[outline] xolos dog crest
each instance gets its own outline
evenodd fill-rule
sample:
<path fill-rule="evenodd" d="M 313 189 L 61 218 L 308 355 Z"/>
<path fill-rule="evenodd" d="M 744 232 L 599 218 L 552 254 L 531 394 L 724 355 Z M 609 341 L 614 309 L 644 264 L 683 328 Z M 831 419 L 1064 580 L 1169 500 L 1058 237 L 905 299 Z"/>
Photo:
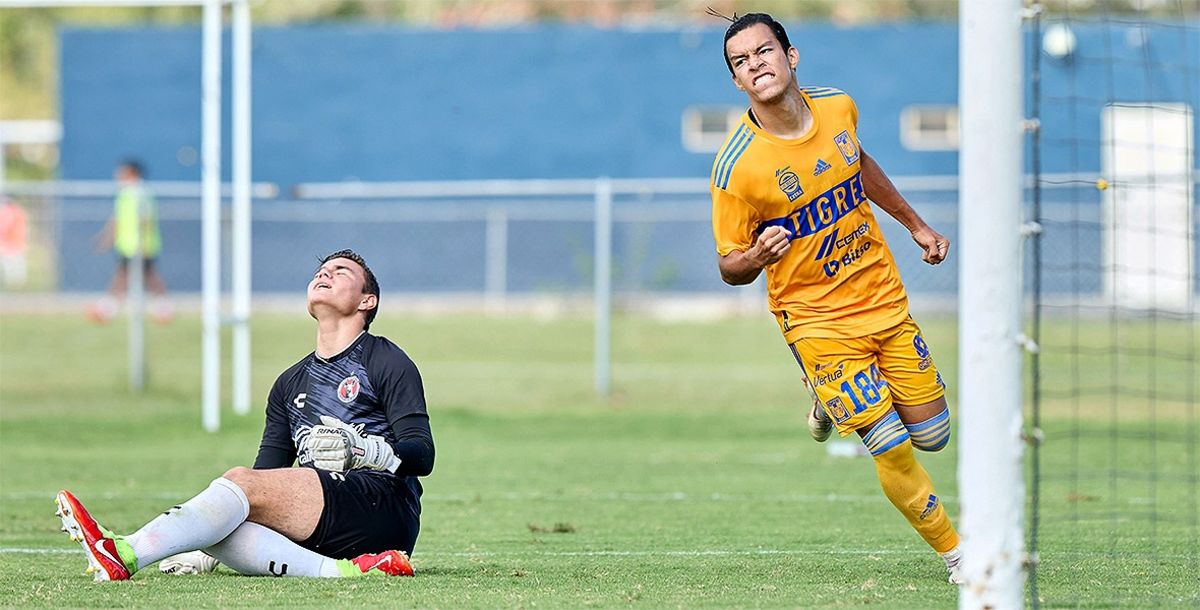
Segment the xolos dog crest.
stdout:
<path fill-rule="evenodd" d="M 358 396 L 360 389 L 360 382 L 356 375 L 352 375 L 342 380 L 338 387 L 338 397 L 340 401 L 347 404 L 353 402 Z"/>

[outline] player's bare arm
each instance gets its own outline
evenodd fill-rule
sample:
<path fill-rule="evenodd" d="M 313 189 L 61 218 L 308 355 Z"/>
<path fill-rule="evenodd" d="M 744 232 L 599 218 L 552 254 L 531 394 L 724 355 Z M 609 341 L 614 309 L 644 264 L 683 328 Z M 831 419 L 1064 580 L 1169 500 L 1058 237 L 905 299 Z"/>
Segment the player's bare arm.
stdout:
<path fill-rule="evenodd" d="M 780 260 L 790 249 L 791 233 L 782 227 L 771 226 L 758 235 L 751 247 L 743 251 L 734 251 L 719 258 L 719 268 L 723 281 L 731 285 L 744 285 L 753 282 L 764 268 Z"/>
<path fill-rule="evenodd" d="M 909 230 L 913 240 L 923 249 L 922 260 L 935 266 L 944 260 L 949 250 L 949 240 L 926 223 L 899 192 L 875 160 L 860 148 L 863 184 L 868 198 Z"/>

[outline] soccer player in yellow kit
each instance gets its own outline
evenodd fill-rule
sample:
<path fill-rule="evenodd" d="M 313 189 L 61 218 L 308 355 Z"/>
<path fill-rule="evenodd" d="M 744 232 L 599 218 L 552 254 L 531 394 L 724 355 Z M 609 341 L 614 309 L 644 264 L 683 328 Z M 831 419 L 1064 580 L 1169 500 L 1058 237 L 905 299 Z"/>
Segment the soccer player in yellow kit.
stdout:
<path fill-rule="evenodd" d="M 725 34 L 725 57 L 735 86 L 747 94 L 751 107 L 718 153 L 712 171 L 713 226 L 722 280 L 732 285 L 749 284 L 766 268 L 769 302 L 815 401 L 808 423 L 815 439 L 823 442 L 834 425 L 842 436 L 856 431 L 873 457 L 883 492 L 922 537 L 945 560 L 952 583 L 959 584 L 960 540 L 924 468 L 916 461 L 913 450 L 938 451 L 949 441 L 950 425 L 944 386 L 919 329 L 909 315 L 906 290 L 869 204 L 869 200 L 907 227 L 929 265 L 941 263 L 949 248 L 948 240 L 928 226 L 901 196 L 877 164 L 861 147 L 856 136 L 857 109 L 851 97 L 832 87 L 799 87 L 795 74 L 799 56 L 781 25 L 767 14 L 751 13 L 735 19 Z"/>

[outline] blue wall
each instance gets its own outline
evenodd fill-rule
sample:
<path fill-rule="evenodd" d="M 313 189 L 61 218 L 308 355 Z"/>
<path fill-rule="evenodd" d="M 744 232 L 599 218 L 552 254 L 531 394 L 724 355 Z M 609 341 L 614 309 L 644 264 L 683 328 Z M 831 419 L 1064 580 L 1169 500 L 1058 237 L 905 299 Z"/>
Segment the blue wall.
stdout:
<path fill-rule="evenodd" d="M 721 57 L 721 29 L 636 31 L 567 27 L 481 31 L 438 31 L 360 26 L 256 30 L 253 56 L 255 179 L 286 184 L 308 181 L 504 178 L 706 176 L 713 154 L 686 153 L 681 144 L 681 114 L 686 107 L 699 104 L 745 105 L 744 96 L 733 87 Z M 199 149 L 200 34 L 196 29 L 68 30 L 62 32 L 63 179 L 108 178 L 116 158 L 129 153 L 145 159 L 158 179 L 198 179 L 199 167 L 182 165 L 176 158 L 180 147 Z M 953 103 L 956 96 L 956 29 L 939 25 L 898 25 L 845 30 L 825 25 L 793 27 L 792 38 L 802 51 L 801 81 L 838 86 L 857 98 L 861 109 L 863 142 L 897 174 L 954 173 L 955 154 L 943 152 L 907 153 L 899 149 L 898 110 L 911 103 Z"/>
<path fill-rule="evenodd" d="M 721 29 L 606 30 L 578 27 L 438 31 L 355 25 L 255 30 L 254 48 L 254 179 L 283 185 L 315 181 L 598 177 L 705 177 L 714 154 L 686 152 L 681 143 L 681 114 L 690 105 L 746 105 L 721 60 Z M 146 161 L 154 180 L 199 180 L 200 32 L 195 28 L 118 30 L 70 29 L 61 31 L 62 178 L 107 179 L 117 159 L 133 155 Z M 843 88 L 859 102 L 861 141 L 892 175 L 955 174 L 957 153 L 906 151 L 899 141 L 900 112 L 911 104 L 957 103 L 957 27 L 937 24 L 892 24 L 848 29 L 820 24 L 788 27 L 792 42 L 801 52 L 800 81 Z M 1200 35 L 1192 28 L 1112 24 L 1076 25 L 1077 52 L 1069 62 L 1042 57 L 1043 172 L 1097 171 L 1100 163 L 1100 111 L 1108 100 L 1184 102 L 1200 110 L 1200 85 L 1196 80 Z M 255 221 L 255 290 L 290 290 L 307 280 L 313 256 L 346 245 L 381 253 L 434 251 L 439 227 L 354 227 Z M 627 289 L 702 290 L 718 289 L 707 226 L 702 221 L 661 235 L 653 256 L 636 263 L 646 227 L 617 238 L 618 285 Z M 587 289 L 590 234 L 584 225 L 513 226 L 510 287 L 516 290 Z M 111 203 L 95 201 L 65 204 L 59 251 L 61 287 L 70 290 L 102 289 L 111 263 L 91 255 L 86 246 Z M 375 263 L 380 274 L 408 290 L 479 290 L 482 282 L 482 251 L 438 269 L 415 270 L 406 256 Z M 198 289 L 198 226 L 195 202 L 178 202 L 161 267 L 174 288 Z M 943 265 L 936 275 L 907 255 L 907 244 L 894 246 L 907 283 L 915 290 L 954 291 L 954 270 Z M 921 212 L 951 219 L 957 202 L 953 193 L 908 193 Z M 1046 191 L 1047 202 L 1094 208 L 1100 198 L 1092 191 Z M 1078 285 L 1089 290 L 1099 286 L 1099 275 L 1082 279 L 1054 276 L 1047 287 Z M 1094 234 L 1063 260 L 1091 260 L 1100 243 Z M 460 225 L 481 248 L 482 223 Z M 522 231 L 539 234 L 543 249 L 528 250 Z M 953 238 L 954 222 L 945 220 L 938 228 Z M 268 206 L 295 206 L 281 199 Z M 533 267 L 519 268 L 524 256 Z"/>

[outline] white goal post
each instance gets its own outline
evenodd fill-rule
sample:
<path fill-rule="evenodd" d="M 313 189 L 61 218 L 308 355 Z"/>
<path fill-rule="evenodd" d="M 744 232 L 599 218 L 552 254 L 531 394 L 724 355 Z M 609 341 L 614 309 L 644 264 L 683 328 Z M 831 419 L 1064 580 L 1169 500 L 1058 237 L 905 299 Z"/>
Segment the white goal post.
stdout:
<path fill-rule="evenodd" d="M 221 134 L 221 46 L 223 5 L 232 6 L 232 194 L 232 314 L 230 320 L 233 326 L 233 405 L 236 413 L 248 413 L 250 403 L 250 337 L 249 324 L 250 302 L 250 178 L 250 53 L 251 32 L 249 0 L 0 0 L 0 8 L 203 6 L 202 40 L 202 251 L 203 354 L 202 359 L 202 426 L 209 432 L 218 431 L 220 424 L 220 392 L 221 210 L 220 188 Z"/>
<path fill-rule="evenodd" d="M 1022 151 L 1023 147 L 1022 0 L 959 0 L 959 100 L 961 111 L 960 185 L 959 374 L 958 476 L 965 585 L 960 589 L 959 608 L 1022 608 L 1025 579 L 1023 453 L 1021 398 L 1021 255 Z"/>

